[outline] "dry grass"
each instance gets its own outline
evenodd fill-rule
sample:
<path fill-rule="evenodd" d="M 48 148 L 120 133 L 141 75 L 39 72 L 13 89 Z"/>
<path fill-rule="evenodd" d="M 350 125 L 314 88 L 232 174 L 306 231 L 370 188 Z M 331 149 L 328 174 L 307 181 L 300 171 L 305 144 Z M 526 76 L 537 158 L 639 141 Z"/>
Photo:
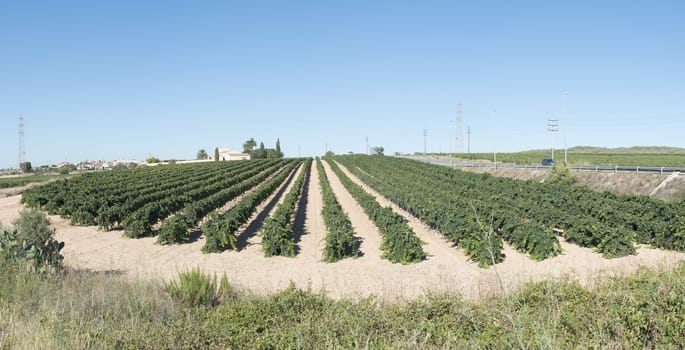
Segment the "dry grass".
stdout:
<path fill-rule="evenodd" d="M 662 183 L 670 175 L 639 173 L 579 172 L 577 174 L 578 179 L 577 186 L 586 186 L 591 189 L 597 191 L 607 191 L 621 195 L 648 195 Z M 459 170 L 477 173 L 489 173 L 495 176 L 506 177 L 519 180 L 530 180 L 541 182 L 547 174 L 547 170 L 492 169 L 490 168 L 463 168 Z M 671 181 L 654 195 L 655 198 L 671 201 L 676 201 L 685 199 L 685 175 L 681 175 Z"/>
<path fill-rule="evenodd" d="M 685 175 L 681 174 L 666 184 L 654 194 L 654 197 L 666 200 L 679 201 L 685 199 Z"/>

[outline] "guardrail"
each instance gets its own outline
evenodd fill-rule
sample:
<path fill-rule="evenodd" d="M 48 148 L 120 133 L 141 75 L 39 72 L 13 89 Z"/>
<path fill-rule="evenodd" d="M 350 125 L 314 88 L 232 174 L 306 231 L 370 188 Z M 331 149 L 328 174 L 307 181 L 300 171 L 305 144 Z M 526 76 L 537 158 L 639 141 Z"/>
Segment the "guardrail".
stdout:
<path fill-rule="evenodd" d="M 508 163 L 496 163 L 464 162 L 452 160 L 440 159 L 418 156 L 401 156 L 405 158 L 416 160 L 438 165 L 467 168 L 484 168 L 507 169 L 532 170 L 549 170 L 552 166 L 518 164 Z M 578 166 L 571 166 L 571 169 L 582 172 L 612 172 L 616 173 L 621 172 L 648 173 L 668 174 L 675 173 L 685 173 L 685 167 L 661 167 L 639 166 L 623 166 L 619 165 L 613 166 L 583 165 Z"/>

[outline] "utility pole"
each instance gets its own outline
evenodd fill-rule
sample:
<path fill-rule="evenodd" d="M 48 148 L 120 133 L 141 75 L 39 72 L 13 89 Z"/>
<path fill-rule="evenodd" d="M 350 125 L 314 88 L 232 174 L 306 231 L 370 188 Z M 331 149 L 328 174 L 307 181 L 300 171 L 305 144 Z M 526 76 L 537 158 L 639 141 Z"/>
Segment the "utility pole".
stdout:
<path fill-rule="evenodd" d="M 19 138 L 18 159 L 18 169 L 21 169 L 21 165 L 25 162 L 25 153 L 24 132 L 24 119 L 23 114 L 20 114 L 19 119 Z"/>
<path fill-rule="evenodd" d="M 471 126 L 467 126 L 467 138 L 468 136 L 467 143 L 467 153 L 470 154 L 470 148 L 471 130 Z"/>
<path fill-rule="evenodd" d="M 328 151 L 328 145 L 329 144 L 325 143 L 325 154 L 323 155 L 327 155 Z"/>
<path fill-rule="evenodd" d="M 366 143 L 366 154 L 369 155 L 369 146 L 368 137 L 367 135 L 365 139 Z"/>
<path fill-rule="evenodd" d="M 424 129 L 423 136 L 424 134 L 424 158 L 428 159 L 427 158 L 427 129 Z"/>
<path fill-rule="evenodd" d="M 568 122 L 566 114 L 565 101 L 566 97 L 568 94 L 568 92 L 564 92 L 562 95 L 562 118 L 564 122 L 564 164 L 568 166 L 567 151 L 567 131 L 569 123 Z"/>
<path fill-rule="evenodd" d="M 555 136 L 557 131 L 558 133 L 558 119 L 550 119 L 552 118 L 548 119 L 548 131 L 552 133 L 552 147 L 551 149 L 552 153 L 552 157 L 553 161 L 555 159 L 554 155 L 555 143 Z"/>

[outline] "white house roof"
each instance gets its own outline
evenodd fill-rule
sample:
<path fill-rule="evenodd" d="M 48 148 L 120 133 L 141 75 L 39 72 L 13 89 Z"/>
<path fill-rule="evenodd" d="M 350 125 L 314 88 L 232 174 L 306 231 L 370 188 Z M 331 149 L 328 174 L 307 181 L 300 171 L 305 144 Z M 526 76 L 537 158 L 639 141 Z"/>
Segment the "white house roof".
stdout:
<path fill-rule="evenodd" d="M 224 154 L 228 153 L 226 154 L 244 155 L 244 153 L 239 151 L 234 150 L 229 148 L 221 147 L 223 148 L 219 148 L 219 152 Z"/>

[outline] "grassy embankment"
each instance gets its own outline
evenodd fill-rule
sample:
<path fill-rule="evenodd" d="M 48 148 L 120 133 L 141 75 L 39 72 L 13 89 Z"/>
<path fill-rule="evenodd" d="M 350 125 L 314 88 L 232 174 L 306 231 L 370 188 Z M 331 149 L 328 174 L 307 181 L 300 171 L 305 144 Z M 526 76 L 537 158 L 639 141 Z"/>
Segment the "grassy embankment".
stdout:
<path fill-rule="evenodd" d="M 60 179 L 70 177 L 75 175 L 69 174 L 56 174 L 51 173 L 47 174 L 35 174 L 22 176 L 18 176 L 0 177 L 0 189 L 25 186 L 31 183 L 37 183 L 44 182 L 55 179 Z"/>
<path fill-rule="evenodd" d="M 116 274 L 65 271 L 55 274 L 40 274 L 29 272 L 19 263 L 0 257 L 0 349 L 69 348 L 124 348 L 137 349 L 188 348 L 448 348 L 464 347 L 523 348 L 613 347 L 617 348 L 676 347 L 685 341 L 685 264 L 671 271 L 647 269 L 628 277 L 603 281 L 592 291 L 572 282 L 550 282 L 532 283 L 509 296 L 476 302 L 463 300 L 458 294 L 431 295 L 424 298 L 390 303 L 372 297 L 358 301 L 337 301 L 313 292 L 291 288 L 266 296 L 255 296 L 244 293 L 228 292 L 225 285 L 220 297 L 191 306 L 166 291 L 170 288 L 152 282 L 132 281 Z M 195 281 L 216 282 L 201 276 Z"/>

